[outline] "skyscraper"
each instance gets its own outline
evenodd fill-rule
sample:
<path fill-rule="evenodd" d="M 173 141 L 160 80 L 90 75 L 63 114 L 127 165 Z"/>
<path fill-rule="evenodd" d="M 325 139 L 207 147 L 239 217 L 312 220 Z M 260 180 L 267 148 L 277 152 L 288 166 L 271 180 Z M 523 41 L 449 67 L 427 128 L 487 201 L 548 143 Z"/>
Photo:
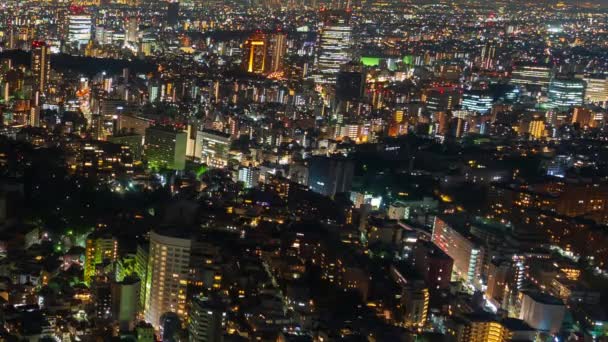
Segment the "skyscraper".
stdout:
<path fill-rule="evenodd" d="M 226 318 L 226 309 L 220 302 L 214 301 L 208 298 L 200 297 L 194 297 L 191 303 L 190 320 L 188 328 L 190 342 L 217 342 L 222 341 L 223 329 Z"/>
<path fill-rule="evenodd" d="M 161 324 L 161 317 L 164 313 L 173 312 L 182 318 L 186 317 L 186 300 L 192 242 L 190 238 L 166 232 L 160 233 L 153 230 L 150 234 L 150 245 L 148 262 L 147 279 L 144 288 L 146 292 L 145 296 L 144 315 L 146 320 L 158 328 Z"/>
<path fill-rule="evenodd" d="M 578 106 L 582 105 L 584 96 L 585 85 L 583 80 L 578 79 L 558 78 L 553 78 L 550 83 L 548 93 L 549 102 L 547 107 L 561 109 L 566 109 L 572 106 Z"/>
<path fill-rule="evenodd" d="M 140 280 L 135 277 L 129 277 L 120 282 L 115 282 L 111 283 L 111 312 L 113 320 L 118 322 L 121 330 L 129 331 L 134 327 L 139 309 L 139 302 Z"/>
<path fill-rule="evenodd" d="M 531 88 L 535 88 L 546 91 L 553 73 L 553 71 L 551 67 L 547 65 L 540 65 L 518 64 L 514 66 L 512 74 L 511 83 L 517 85 L 525 86 Z"/>
<path fill-rule="evenodd" d="M 168 26 L 173 27 L 177 26 L 179 21 L 179 10 L 180 6 L 178 1 L 173 0 L 167 3 L 167 18 L 166 18 Z"/>
<path fill-rule="evenodd" d="M 90 14 L 86 14 L 82 12 L 74 11 L 68 17 L 68 41 L 71 43 L 76 43 L 79 45 L 83 45 L 88 43 L 91 38 L 92 24 L 92 19 Z"/>
<path fill-rule="evenodd" d="M 243 53 L 243 69 L 250 73 L 264 74 L 282 71 L 283 65 L 283 60 L 286 49 L 286 35 L 281 33 L 266 34 L 256 33 L 247 39 L 244 44 Z"/>
<path fill-rule="evenodd" d="M 39 92 L 44 93 L 48 84 L 50 77 L 50 50 L 46 43 L 42 41 L 35 41 L 32 43 L 31 60 L 31 68 L 35 81 L 36 87 Z"/>
<path fill-rule="evenodd" d="M 349 24 L 347 19 L 342 15 L 338 15 L 327 20 L 325 24 L 321 30 L 318 45 L 318 53 L 316 61 L 316 66 L 315 81 L 318 83 L 335 83 L 337 74 L 340 70 L 340 67 L 350 61 L 352 56 L 351 52 L 352 44 L 352 28 Z"/>
<path fill-rule="evenodd" d="M 138 39 L 138 29 L 139 31 L 138 21 L 136 17 L 129 17 L 126 23 L 126 42 L 131 43 L 137 43 Z"/>
<path fill-rule="evenodd" d="M 175 170 L 183 170 L 185 167 L 186 148 L 187 136 L 185 132 L 177 131 L 171 128 L 161 127 L 150 127 L 146 129 L 145 140 L 145 154 L 148 162 L 148 166 L 153 169 L 164 168 Z"/>

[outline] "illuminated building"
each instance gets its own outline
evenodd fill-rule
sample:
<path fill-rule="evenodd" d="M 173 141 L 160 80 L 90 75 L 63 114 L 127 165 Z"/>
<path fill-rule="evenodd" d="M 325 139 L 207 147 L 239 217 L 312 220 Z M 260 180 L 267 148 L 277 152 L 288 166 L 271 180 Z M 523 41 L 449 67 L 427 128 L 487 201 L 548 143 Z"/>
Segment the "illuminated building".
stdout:
<path fill-rule="evenodd" d="M 606 103 L 608 100 L 608 84 L 605 75 L 588 75 L 583 78 L 585 85 L 585 102 L 589 103 L 602 104 Z"/>
<path fill-rule="evenodd" d="M 460 342 L 497 342 L 520 341 L 536 341 L 538 336 L 537 331 L 521 320 L 512 318 L 500 319 L 488 313 L 474 313 L 463 316 L 464 326 L 456 340 Z"/>
<path fill-rule="evenodd" d="M 550 82 L 553 72 L 552 68 L 550 66 L 540 65 L 533 65 L 519 64 L 515 66 L 511 76 L 511 83 L 517 85 L 541 89 L 539 90 L 546 91 Z"/>
<path fill-rule="evenodd" d="M 475 319 L 468 324 L 465 329 L 465 338 L 459 340 L 461 341 L 474 342 L 504 342 L 509 341 L 506 330 L 502 324 L 496 321 L 490 319 L 490 320 Z"/>
<path fill-rule="evenodd" d="M 148 167 L 154 169 L 168 168 L 174 170 L 182 170 L 185 168 L 186 148 L 187 136 L 185 132 L 178 131 L 168 127 L 150 127 L 146 129 L 145 142 L 145 155 L 148 162 Z"/>
<path fill-rule="evenodd" d="M 219 342 L 223 340 L 224 329 L 226 322 L 227 309 L 220 303 L 207 298 L 197 296 L 192 299 L 190 310 L 190 320 L 188 326 L 189 338 L 189 342 Z"/>
<path fill-rule="evenodd" d="M 229 152 L 231 142 L 230 135 L 222 132 L 205 129 L 197 132 L 195 147 L 195 157 L 200 158 L 201 161 L 212 167 L 219 168 L 223 168 L 228 164 Z"/>
<path fill-rule="evenodd" d="M 143 151 L 143 136 L 136 134 L 116 134 L 107 138 L 108 142 L 121 145 L 128 146 L 129 150 L 130 151 L 134 161 L 138 161 L 142 159 Z"/>
<path fill-rule="evenodd" d="M 260 171 L 258 168 L 250 167 L 241 167 L 238 171 L 238 181 L 243 182 L 245 188 L 251 188 L 257 186 L 259 179 Z"/>
<path fill-rule="evenodd" d="M 51 67 L 50 62 L 50 49 L 45 42 L 37 41 L 32 42 L 31 61 L 31 67 L 32 73 L 34 77 L 37 88 L 40 93 L 45 93 L 46 91 L 50 76 Z"/>
<path fill-rule="evenodd" d="M 148 264 L 149 254 L 149 246 L 147 245 L 138 244 L 136 249 L 135 262 L 134 272 L 140 280 L 139 303 L 139 307 L 142 308 L 145 306 L 146 299 L 145 297 L 147 292 L 146 289 L 146 284 L 149 284 Z"/>
<path fill-rule="evenodd" d="M 139 300 L 141 284 L 139 279 L 135 278 L 127 278 L 120 282 L 115 282 L 111 283 L 111 311 L 113 320 L 118 322 L 121 330 L 126 331 L 132 330 L 136 321 L 139 310 Z"/>
<path fill-rule="evenodd" d="M 97 272 L 97 265 L 101 264 L 105 261 L 116 261 L 118 254 L 118 243 L 116 239 L 109 235 L 95 232 L 87 237 L 85 251 L 84 274 L 84 282 L 90 284 Z"/>
<path fill-rule="evenodd" d="M 71 43 L 77 43 L 79 46 L 87 44 L 91 39 L 92 24 L 92 20 L 91 15 L 87 14 L 79 13 L 73 13 L 68 16 L 68 41 Z"/>
<path fill-rule="evenodd" d="M 430 295 L 428 288 L 424 287 L 423 283 L 419 282 L 417 283 L 409 284 L 404 287 L 402 291 L 401 302 L 401 313 L 403 316 L 403 323 L 405 327 L 415 329 L 422 329 L 425 325 L 428 319 Z"/>
<path fill-rule="evenodd" d="M 573 112 L 572 120 L 572 124 L 579 124 L 581 128 L 582 127 L 588 126 L 591 124 L 594 117 L 594 112 L 589 109 L 581 107 L 576 107 Z"/>
<path fill-rule="evenodd" d="M 126 42 L 131 43 L 137 43 L 138 41 L 138 31 L 139 29 L 138 24 L 139 26 L 138 21 L 136 17 L 131 17 L 127 19 L 126 26 Z"/>
<path fill-rule="evenodd" d="M 424 96 L 423 101 L 425 101 L 427 109 L 434 112 L 437 111 L 446 111 L 451 110 L 459 103 L 460 97 L 460 93 L 457 89 L 441 87 L 442 88 L 434 88 L 427 90 Z"/>
<path fill-rule="evenodd" d="M 434 243 L 449 256 L 454 260 L 454 270 L 458 276 L 465 282 L 478 286 L 480 285 L 482 273 L 484 256 L 484 249 L 475 237 L 471 236 L 464 222 L 460 216 L 453 216 L 440 215 L 435 218 L 432 235 L 432 242 Z"/>
<path fill-rule="evenodd" d="M 174 312 L 181 318 L 185 318 L 187 314 L 186 309 L 186 303 L 187 285 L 189 277 L 191 247 L 192 243 L 190 239 L 169 235 L 164 235 L 152 230 L 150 234 L 150 242 L 149 257 L 147 265 L 147 280 L 144 288 L 146 292 L 145 297 L 144 315 L 146 320 L 159 329 L 161 322 L 161 316 L 168 312 Z"/>
<path fill-rule="evenodd" d="M 268 41 L 266 35 L 260 34 L 256 34 L 247 40 L 244 45 L 244 56 L 243 60 L 246 71 L 251 73 L 255 73 L 262 74 L 266 72 L 267 68 L 266 63 L 267 63 L 266 59 L 268 54 Z"/>
<path fill-rule="evenodd" d="M 462 102 L 462 108 L 466 110 L 476 111 L 482 114 L 488 114 L 492 108 L 493 101 L 493 97 L 488 93 L 483 91 L 475 90 L 464 92 Z"/>
<path fill-rule="evenodd" d="M 544 120 L 540 118 L 536 118 L 529 122 L 528 132 L 530 136 L 536 139 L 544 138 L 545 134 L 545 125 L 546 125 Z"/>
<path fill-rule="evenodd" d="M 423 278 L 431 290 L 444 289 L 448 289 L 449 287 L 453 265 L 453 260 L 433 243 L 421 240 L 418 240 L 413 248 L 412 255 L 412 262 L 415 269 Z"/>
<path fill-rule="evenodd" d="M 524 292 L 521 304 L 520 318 L 532 327 L 542 332 L 552 333 L 556 333 L 560 331 L 565 314 L 565 306 L 562 300 L 545 293 L 529 292 Z"/>
<path fill-rule="evenodd" d="M 583 81 L 578 79 L 553 78 L 550 83 L 548 94 L 548 108 L 566 109 L 572 106 L 579 106 L 583 104 L 585 85 Z"/>
<path fill-rule="evenodd" d="M 256 33 L 246 40 L 244 47 L 243 66 L 246 71 L 250 73 L 263 74 L 273 73 L 282 71 L 283 67 L 283 60 L 286 49 L 286 35 L 281 33 L 269 34 Z"/>
<path fill-rule="evenodd" d="M 352 35 L 352 27 L 348 24 L 346 19 L 340 18 L 335 21 L 328 24 L 322 28 L 319 37 L 319 47 L 316 62 L 316 67 L 315 82 L 320 83 L 334 83 L 342 65 L 351 61 Z"/>

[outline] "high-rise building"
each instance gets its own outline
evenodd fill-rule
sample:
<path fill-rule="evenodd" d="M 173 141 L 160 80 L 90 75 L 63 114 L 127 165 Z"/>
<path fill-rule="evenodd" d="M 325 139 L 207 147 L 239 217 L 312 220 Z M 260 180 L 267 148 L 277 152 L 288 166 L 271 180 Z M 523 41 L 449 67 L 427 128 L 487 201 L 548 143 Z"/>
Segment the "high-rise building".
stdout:
<path fill-rule="evenodd" d="M 86 14 L 78 12 L 74 12 L 68 16 L 68 41 L 71 43 L 77 43 L 79 46 L 87 44 L 91 40 L 92 26 L 92 18 L 90 14 Z"/>
<path fill-rule="evenodd" d="M 583 78 L 585 85 L 585 102 L 590 103 L 603 104 L 608 101 L 608 83 L 605 75 L 588 75 Z"/>
<path fill-rule="evenodd" d="M 556 333 L 560 331 L 564 318 L 566 308 L 562 300 L 545 293 L 533 292 L 524 292 L 522 301 L 521 303 L 520 318 L 532 327 L 542 332 L 551 333 Z"/>
<path fill-rule="evenodd" d="M 112 319 L 118 322 L 119 326 L 122 331 L 129 331 L 133 329 L 136 321 L 140 306 L 139 305 L 139 301 L 141 284 L 139 279 L 135 277 L 128 277 L 120 282 L 113 282 L 111 285 L 111 309 Z"/>
<path fill-rule="evenodd" d="M 286 49 L 286 35 L 280 33 L 268 34 L 256 33 L 246 40 L 243 48 L 244 54 L 242 59 L 243 63 L 243 69 L 250 73 L 263 74 L 278 72 L 283 69 L 283 60 Z"/>
<path fill-rule="evenodd" d="M 578 79 L 558 78 L 553 78 L 550 83 L 548 93 L 548 108 L 566 109 L 573 106 L 579 106 L 583 104 L 585 85 L 583 80 Z"/>
<path fill-rule="evenodd" d="M 212 130 L 205 129 L 197 132 L 195 147 L 195 157 L 200 158 L 201 161 L 212 167 L 220 168 L 224 167 L 228 164 L 228 160 L 230 145 L 231 143 L 230 134 Z"/>
<path fill-rule="evenodd" d="M 106 261 L 116 261 L 118 254 L 118 241 L 111 235 L 98 232 L 94 232 L 87 237 L 85 251 L 84 274 L 84 282 L 89 284 L 96 274 L 96 267 Z"/>
<path fill-rule="evenodd" d="M 244 188 L 251 188 L 257 186 L 259 180 L 260 172 L 259 168 L 251 167 L 241 167 L 238 171 L 238 180 L 244 183 Z"/>
<path fill-rule="evenodd" d="M 464 218 L 458 215 L 439 215 L 435 217 L 431 241 L 452 258 L 454 262 L 453 266 L 455 272 L 460 279 L 475 286 L 480 286 L 483 267 L 484 253 L 484 247 L 469 232 Z"/>
<path fill-rule="evenodd" d="M 50 77 L 51 64 L 50 63 L 50 49 L 45 42 L 39 41 L 35 41 L 32 43 L 31 60 L 31 67 L 32 73 L 34 77 L 37 90 L 41 93 L 45 93 Z"/>
<path fill-rule="evenodd" d="M 422 276 L 428 286 L 432 290 L 447 289 L 449 287 L 453 265 L 453 260 L 433 243 L 421 240 L 418 240 L 413 248 L 412 255 L 412 263 L 417 272 Z"/>
<path fill-rule="evenodd" d="M 450 87 L 435 87 L 427 90 L 424 95 L 424 100 L 426 104 L 427 109 L 434 112 L 437 111 L 445 111 L 452 110 L 459 103 L 460 97 L 460 93 L 458 89 Z"/>
<path fill-rule="evenodd" d="M 587 126 L 589 126 L 593 119 L 594 118 L 594 114 L 592 110 L 587 108 L 580 107 L 576 107 L 573 112 L 572 120 L 572 124 L 578 124 L 582 127 Z"/>
<path fill-rule="evenodd" d="M 139 26 L 138 22 L 137 17 L 129 17 L 126 22 L 126 42 L 131 43 L 136 43 L 138 42 Z"/>
<path fill-rule="evenodd" d="M 547 89 L 553 73 L 551 66 L 545 65 L 518 64 L 514 66 L 511 78 L 511 83 L 517 85 L 524 86 L 531 89 L 537 89 L 545 92 Z"/>
<path fill-rule="evenodd" d="M 337 75 L 343 65 L 351 61 L 352 55 L 351 51 L 353 42 L 352 35 L 352 29 L 347 19 L 342 16 L 338 16 L 328 20 L 322 28 L 319 36 L 318 51 L 316 62 L 316 71 L 314 77 L 316 83 L 335 83 Z"/>
<path fill-rule="evenodd" d="M 471 90 L 463 93 L 462 108 L 464 109 L 478 112 L 482 114 L 488 114 L 492 108 L 493 98 L 491 94 L 487 92 L 479 90 Z"/>
<path fill-rule="evenodd" d="M 308 184 L 313 191 L 329 197 L 333 197 L 337 193 L 347 192 L 351 190 L 352 182 L 354 174 L 354 165 L 352 161 L 347 159 L 316 156 L 310 159 L 308 163 L 309 170 L 308 175 Z"/>
<path fill-rule="evenodd" d="M 150 235 L 150 246 L 147 267 L 147 278 L 144 288 L 146 292 L 145 297 L 144 315 L 146 320 L 157 328 L 161 327 L 161 317 L 168 312 L 176 313 L 182 319 L 186 317 L 186 302 L 187 288 L 190 272 L 190 259 L 192 243 L 191 238 L 172 233 L 152 231 Z"/>
<path fill-rule="evenodd" d="M 412 329 L 422 329 L 426 323 L 428 318 L 430 294 L 428 288 L 425 287 L 423 282 L 415 282 L 405 286 L 402 291 L 401 302 L 401 312 L 403 316 L 403 325 Z"/>
<path fill-rule="evenodd" d="M 163 127 L 155 126 L 146 129 L 145 142 L 144 150 L 146 158 L 148 162 L 148 167 L 154 169 L 166 168 L 174 170 L 183 170 L 185 166 L 186 153 L 187 135 L 185 132 L 175 130 L 169 127 Z"/>
<path fill-rule="evenodd" d="M 166 19 L 167 23 L 168 26 L 173 27 L 177 26 L 179 21 L 179 13 L 180 5 L 178 1 L 174 0 L 167 2 L 167 15 Z"/>
<path fill-rule="evenodd" d="M 189 338 L 189 342 L 219 342 L 223 340 L 223 336 L 227 310 L 222 303 L 203 297 L 194 297 L 191 302 L 190 315 L 190 321 L 188 326 Z"/>

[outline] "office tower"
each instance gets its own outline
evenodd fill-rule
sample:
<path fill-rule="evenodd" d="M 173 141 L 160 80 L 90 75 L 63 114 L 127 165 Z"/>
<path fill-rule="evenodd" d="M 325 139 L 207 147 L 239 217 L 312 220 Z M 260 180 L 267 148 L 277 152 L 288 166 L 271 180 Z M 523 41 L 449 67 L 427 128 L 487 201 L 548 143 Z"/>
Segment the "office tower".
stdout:
<path fill-rule="evenodd" d="M 489 42 L 484 45 L 481 52 L 480 60 L 480 64 L 481 68 L 486 69 L 492 69 L 496 63 L 497 47 L 496 42 Z"/>
<path fill-rule="evenodd" d="M 493 97 L 489 92 L 478 90 L 470 90 L 463 93 L 462 108 L 464 109 L 478 112 L 482 114 L 488 114 L 492 108 L 493 101 Z"/>
<path fill-rule="evenodd" d="M 31 68 L 37 90 L 41 93 L 45 93 L 47 88 L 48 83 L 50 79 L 50 72 L 51 68 L 50 61 L 50 49 L 45 42 L 39 41 L 35 41 L 32 43 L 31 58 Z"/>
<path fill-rule="evenodd" d="M 286 49 L 286 35 L 280 33 L 268 34 L 256 33 L 250 37 L 245 41 L 243 50 L 244 54 L 242 59 L 243 61 L 243 69 L 250 73 L 262 74 L 266 74 L 283 71 L 283 60 Z"/>
<path fill-rule="evenodd" d="M 244 55 L 243 59 L 244 67 L 247 72 L 252 73 L 262 74 L 266 72 L 266 60 L 268 47 L 268 43 L 266 35 L 262 34 L 256 34 L 251 37 L 247 39 L 244 45 Z"/>
<path fill-rule="evenodd" d="M 455 272 L 464 282 L 472 284 L 477 287 L 481 286 L 481 279 L 483 267 L 484 253 L 484 249 L 475 238 L 470 235 L 466 226 L 463 218 L 459 216 L 439 215 L 435 217 L 431 241 L 454 260 L 453 268 Z"/>
<path fill-rule="evenodd" d="M 269 73 L 281 72 L 283 69 L 283 61 L 286 50 L 286 46 L 287 38 L 286 34 L 280 33 L 269 34 L 269 50 L 268 50 L 270 62 L 270 66 Z"/>
<path fill-rule="evenodd" d="M 238 181 L 243 182 L 245 188 L 251 188 L 257 186 L 259 181 L 260 171 L 258 168 L 253 167 L 240 167 L 238 171 Z"/>
<path fill-rule="evenodd" d="M 560 331 L 565 314 L 565 306 L 562 300 L 545 293 L 533 292 L 524 292 L 521 304 L 520 318 L 532 327 L 542 332 L 550 333 L 554 334 Z"/>
<path fill-rule="evenodd" d="M 77 43 L 79 46 L 87 44 L 91 40 L 92 22 L 92 18 L 90 14 L 86 14 L 82 12 L 74 11 L 68 17 L 68 42 L 73 43 Z"/>
<path fill-rule="evenodd" d="M 405 285 L 402 290 L 401 299 L 401 310 L 403 325 L 408 328 L 421 330 L 425 325 L 427 321 L 429 310 L 429 303 L 430 297 L 428 288 L 425 287 L 424 283 L 419 281 L 420 282 L 415 282 Z"/>
<path fill-rule="evenodd" d="M 584 81 L 579 79 L 559 78 L 553 78 L 549 84 L 548 97 L 548 107 L 563 110 L 573 106 L 579 106 L 583 104 L 584 92 L 585 86 Z"/>
<path fill-rule="evenodd" d="M 131 43 L 136 43 L 138 42 L 139 26 L 138 21 L 136 17 L 131 17 L 127 19 L 126 26 L 126 42 Z"/>
<path fill-rule="evenodd" d="M 141 284 L 139 279 L 136 277 L 128 277 L 119 282 L 111 282 L 111 312 L 113 320 L 118 322 L 121 331 L 128 331 L 132 330 L 137 319 L 137 315 L 139 311 L 139 301 Z"/>
<path fill-rule="evenodd" d="M 228 163 L 229 152 L 231 141 L 230 134 L 212 130 L 205 129 L 197 132 L 195 147 L 195 157 L 200 158 L 203 163 L 215 168 L 224 168 Z"/>
<path fill-rule="evenodd" d="M 90 284 L 97 272 L 96 271 L 97 266 L 105 262 L 111 262 L 116 261 L 118 253 L 118 243 L 116 239 L 109 234 L 98 232 L 94 232 L 87 237 L 85 251 L 84 274 L 84 282 Z"/>
<path fill-rule="evenodd" d="M 428 286 L 431 290 L 448 289 L 449 287 L 453 265 L 453 260 L 444 252 L 434 244 L 428 241 L 418 240 L 413 248 L 412 255 L 412 263 L 416 271 L 421 275 Z"/>
<path fill-rule="evenodd" d="M 546 91 L 553 74 L 552 66 L 544 65 L 516 64 L 513 69 L 511 79 L 511 83 L 517 85 L 524 86 L 532 90 L 537 90 Z"/>
<path fill-rule="evenodd" d="M 167 3 L 167 15 L 166 19 L 168 27 L 174 27 L 178 25 L 179 19 L 179 11 L 180 5 L 178 1 L 173 0 Z"/>
<path fill-rule="evenodd" d="M 605 75 L 588 75 L 583 78 L 585 85 L 585 102 L 589 103 L 600 104 L 605 104 L 608 100 L 608 84 Z"/>
<path fill-rule="evenodd" d="M 337 17 L 327 21 L 322 28 L 319 36 L 318 51 L 316 62 L 315 82 L 324 84 L 327 83 L 335 83 L 336 77 L 342 65 L 351 61 L 352 55 L 351 50 L 353 41 L 352 36 L 352 27 L 348 24 L 348 20 L 343 17 Z"/>
<path fill-rule="evenodd" d="M 354 164 L 351 160 L 340 158 L 315 156 L 308 161 L 308 185 L 313 191 L 332 198 L 336 193 L 346 192 L 350 191 L 354 174 Z"/>
<path fill-rule="evenodd" d="M 592 110 L 587 108 L 580 107 L 576 107 L 573 112 L 572 120 L 572 124 L 579 124 L 581 128 L 582 127 L 589 126 L 592 122 L 594 118 L 594 114 Z"/>
<path fill-rule="evenodd" d="M 118 133 L 114 135 L 107 137 L 107 141 L 116 144 L 127 146 L 129 150 L 134 161 L 139 161 L 142 159 L 143 151 L 143 136 L 137 134 L 123 133 Z"/>
<path fill-rule="evenodd" d="M 144 287 L 146 292 L 145 297 L 144 315 L 146 320 L 157 328 L 161 327 L 161 317 L 166 313 L 171 312 L 175 313 L 182 319 L 187 316 L 186 305 L 187 285 L 189 277 L 191 248 L 193 243 L 190 238 L 171 232 L 163 232 L 151 231 L 150 236 L 150 246 L 147 267 L 147 279 Z"/>
<path fill-rule="evenodd" d="M 424 95 L 423 100 L 426 104 L 427 109 L 433 112 L 438 111 L 445 111 L 452 110 L 459 103 L 460 99 L 460 93 L 458 89 L 449 87 L 435 87 L 427 90 Z"/>
<path fill-rule="evenodd" d="M 185 167 L 187 135 L 186 132 L 178 131 L 170 127 L 163 127 L 158 126 L 147 128 L 145 132 L 145 147 L 144 147 L 146 159 L 148 163 L 148 168 L 157 169 L 167 168 L 173 170 L 183 170 Z"/>
<path fill-rule="evenodd" d="M 227 310 L 222 303 L 208 298 L 196 296 L 191 302 L 190 315 L 190 321 L 188 326 L 189 338 L 189 342 L 219 342 L 223 340 L 223 336 Z"/>

